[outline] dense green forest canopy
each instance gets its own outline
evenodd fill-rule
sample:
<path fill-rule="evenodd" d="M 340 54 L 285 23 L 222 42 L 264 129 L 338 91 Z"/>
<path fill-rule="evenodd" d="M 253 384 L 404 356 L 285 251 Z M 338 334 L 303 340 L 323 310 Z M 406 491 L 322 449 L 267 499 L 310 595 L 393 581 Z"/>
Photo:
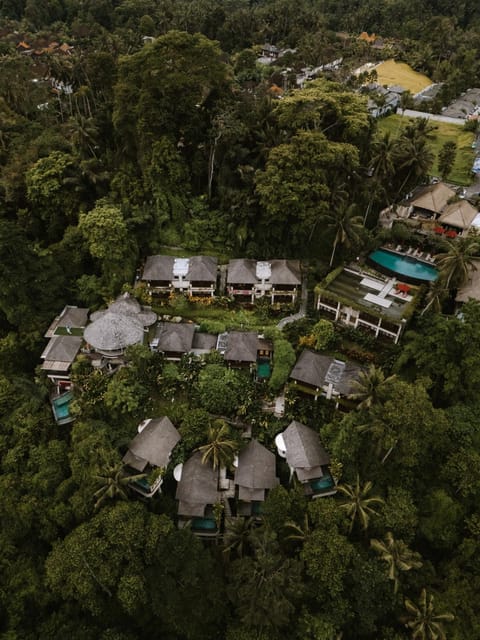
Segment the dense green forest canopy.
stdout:
<path fill-rule="evenodd" d="M 381 134 L 351 71 L 389 55 L 443 84 L 432 108 L 439 110 L 460 93 L 480 83 L 480 4 L 471 0 L 367 1 L 309 0 L 0 0 L 0 640 L 131 640 L 149 637 L 170 640 L 297 640 L 478 639 L 480 578 L 480 359 L 480 303 L 473 301 L 453 316 L 453 300 L 480 249 L 474 234 L 456 243 L 432 239 L 441 274 L 437 284 L 421 292 L 422 302 L 399 346 L 320 320 L 309 297 L 306 317 L 279 330 L 271 307 L 260 301 L 247 311 L 222 298 L 207 309 L 180 296 L 164 305 L 132 285 L 148 254 L 216 255 L 222 264 L 235 257 L 300 259 L 307 270 L 310 289 L 334 268 L 387 242 L 418 242 L 406 226 L 379 231 L 378 212 L 429 179 L 433 162 L 431 125 L 422 119 L 393 133 Z M 169 465 L 163 490 L 148 501 L 135 498 L 122 475 L 122 458 L 142 419 L 168 414 L 182 436 L 171 466 L 198 450 L 228 466 L 244 443 L 237 425 L 250 425 L 254 437 L 275 452 L 275 436 L 296 419 L 317 431 L 331 456 L 338 495 L 309 501 L 283 465 L 280 485 L 268 494 L 261 522 L 225 520 L 225 534 L 210 544 L 177 527 L 172 471 Z M 257 385 L 247 373 L 225 368 L 221 357 L 185 358 L 172 364 L 143 346 L 129 349 L 124 366 L 112 376 L 93 369 L 81 356 L 73 368 L 75 422 L 69 427 L 55 424 L 48 400 L 49 384 L 38 367 L 48 325 L 67 303 L 101 309 L 125 289 L 162 311 L 196 321 L 213 333 L 253 326 L 273 342 L 275 355 L 270 383 Z M 303 346 L 359 361 L 366 369 L 349 410 L 337 411 L 332 403 L 287 391 L 285 415 L 280 419 L 263 410 L 283 386 Z M 325 65 L 337 59 L 343 63 L 299 88 L 294 79 L 307 66 Z M 271 65 L 257 62 L 267 42 L 284 51 Z M 385 51 L 358 38 L 361 31 L 380 35 Z M 452 147 L 437 160 L 448 176 Z"/>

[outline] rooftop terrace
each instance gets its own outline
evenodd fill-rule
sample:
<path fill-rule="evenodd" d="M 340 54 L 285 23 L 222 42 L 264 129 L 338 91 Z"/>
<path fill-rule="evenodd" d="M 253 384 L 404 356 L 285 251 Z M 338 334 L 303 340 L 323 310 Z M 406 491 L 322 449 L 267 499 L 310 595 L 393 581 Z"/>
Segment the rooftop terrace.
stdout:
<path fill-rule="evenodd" d="M 359 310 L 363 310 L 375 316 L 380 316 L 389 321 L 396 323 L 400 322 L 406 315 L 414 296 L 399 292 L 396 286 L 399 282 L 396 278 L 384 276 L 380 274 L 360 271 L 352 268 L 345 268 L 331 274 L 332 277 L 318 287 L 323 299 L 328 298 L 331 294 L 332 298 Z M 413 293 L 417 292 L 415 287 L 410 287 Z"/>

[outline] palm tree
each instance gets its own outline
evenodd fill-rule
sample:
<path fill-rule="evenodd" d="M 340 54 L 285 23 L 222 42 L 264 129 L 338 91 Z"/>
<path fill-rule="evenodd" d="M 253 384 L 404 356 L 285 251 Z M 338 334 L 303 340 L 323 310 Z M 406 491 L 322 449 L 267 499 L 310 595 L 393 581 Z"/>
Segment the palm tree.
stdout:
<path fill-rule="evenodd" d="M 373 169 L 372 178 L 384 182 L 389 180 L 395 172 L 395 165 L 394 161 L 395 155 L 395 151 L 397 144 L 397 140 L 391 137 L 390 132 L 386 132 L 382 137 L 375 141 L 372 145 L 372 151 L 371 166 Z"/>
<path fill-rule="evenodd" d="M 381 560 L 387 563 L 388 571 L 388 578 L 394 581 L 394 593 L 397 593 L 399 584 L 399 572 L 419 568 L 422 566 L 421 557 L 418 553 L 410 550 L 403 540 L 396 540 L 391 532 L 387 532 L 384 540 L 372 539 L 370 542 L 371 546 L 380 556 Z"/>
<path fill-rule="evenodd" d="M 352 204 L 348 206 L 343 205 L 335 212 L 325 215 L 324 218 L 327 226 L 334 230 L 335 234 L 329 266 L 332 266 L 336 250 L 338 245 L 344 245 L 348 247 L 359 243 L 361 230 L 364 228 L 362 218 L 356 212 L 356 205 Z"/>
<path fill-rule="evenodd" d="M 397 144 L 397 140 L 391 137 L 390 131 L 380 138 L 373 142 L 371 146 L 372 153 L 369 174 L 371 177 L 367 184 L 369 193 L 368 203 L 363 221 L 365 224 L 375 199 L 386 196 L 388 202 L 390 189 L 389 188 L 392 178 L 395 172 L 395 157 Z"/>
<path fill-rule="evenodd" d="M 479 255 L 480 247 L 478 239 L 474 236 L 467 236 L 445 241 L 445 252 L 436 255 L 436 263 L 439 269 L 441 278 L 446 289 L 461 287 L 468 279 L 469 271 L 476 270 L 475 257 Z"/>
<path fill-rule="evenodd" d="M 304 543 L 309 536 L 312 532 L 311 524 L 309 518 L 308 513 L 304 513 L 304 520 L 302 525 L 298 525 L 295 521 L 287 521 L 284 526 L 285 531 L 289 533 L 288 534 L 285 539 L 288 540 Z"/>
<path fill-rule="evenodd" d="M 416 118 L 408 123 L 405 128 L 403 134 L 405 138 L 413 139 L 434 140 L 434 132 L 439 128 L 435 125 L 427 118 Z"/>
<path fill-rule="evenodd" d="M 128 499 L 127 489 L 130 484 L 138 480 L 146 477 L 146 474 L 129 475 L 125 473 L 125 467 L 121 463 L 116 465 L 109 465 L 102 474 L 95 476 L 95 479 L 102 485 L 94 494 L 96 501 L 94 508 L 96 512 L 107 500 L 121 499 L 124 500 Z"/>
<path fill-rule="evenodd" d="M 221 466 L 231 466 L 235 453 L 238 449 L 238 443 L 230 437 L 230 432 L 228 424 L 223 420 L 217 420 L 208 428 L 207 435 L 207 443 L 197 448 L 202 454 L 202 463 L 211 462 L 214 469 Z"/>
<path fill-rule="evenodd" d="M 434 155 L 429 145 L 426 137 L 420 136 L 408 137 L 404 134 L 400 140 L 398 147 L 397 164 L 399 172 L 406 170 L 405 177 L 401 184 L 397 194 L 397 200 L 404 190 L 407 184 L 411 183 L 413 178 L 415 179 L 415 184 L 423 177 L 427 175 L 434 161 Z"/>
<path fill-rule="evenodd" d="M 373 505 L 381 505 L 384 503 L 383 499 L 377 496 L 368 497 L 373 485 L 372 481 L 367 481 L 362 487 L 360 484 L 359 474 L 357 474 L 355 485 L 345 484 L 340 484 L 337 488 L 345 497 L 340 507 L 345 510 L 350 520 L 350 524 L 349 531 L 351 532 L 356 521 L 358 520 L 363 531 L 367 529 L 370 517 L 378 514 Z"/>
<path fill-rule="evenodd" d="M 445 285 L 444 278 L 438 277 L 435 281 L 431 282 L 426 297 L 426 304 L 421 313 L 422 316 L 430 310 L 436 313 L 440 313 L 444 301 L 448 294 L 448 289 Z"/>
<path fill-rule="evenodd" d="M 371 363 L 367 371 L 362 371 L 358 378 L 354 383 L 354 390 L 349 397 L 354 400 L 359 401 L 357 409 L 369 409 L 375 404 L 379 403 L 384 397 L 386 386 L 395 379 L 395 375 L 386 378 L 381 368 Z"/>
<path fill-rule="evenodd" d="M 233 551 L 240 557 L 243 557 L 245 551 L 252 546 L 252 542 L 254 533 L 255 519 L 251 517 L 247 518 L 239 517 L 241 518 L 227 517 L 225 523 L 226 530 L 223 539 L 224 546 L 223 553 L 227 554 Z"/>
<path fill-rule="evenodd" d="M 443 623 L 453 621 L 454 617 L 452 613 L 436 614 L 434 610 L 434 598 L 431 594 L 427 597 L 427 593 L 424 587 L 421 592 L 418 602 L 418 606 L 409 599 L 405 599 L 405 606 L 407 613 L 403 619 L 407 628 L 411 630 L 411 636 L 412 640 L 446 640 L 447 636 L 443 628 Z"/>
<path fill-rule="evenodd" d="M 75 117 L 70 118 L 67 124 L 67 130 L 74 148 L 81 157 L 88 157 L 89 155 L 96 158 L 97 156 L 95 149 L 98 135 L 99 134 L 98 129 L 94 122 L 93 118 L 88 118 L 80 114 Z"/>

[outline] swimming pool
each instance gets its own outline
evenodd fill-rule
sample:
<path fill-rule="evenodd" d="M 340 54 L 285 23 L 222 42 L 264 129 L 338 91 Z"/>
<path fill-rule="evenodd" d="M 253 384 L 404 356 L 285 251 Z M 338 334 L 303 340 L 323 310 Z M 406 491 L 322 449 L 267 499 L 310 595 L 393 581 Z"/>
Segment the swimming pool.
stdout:
<path fill-rule="evenodd" d="M 430 282 L 436 280 L 438 276 L 438 270 L 433 266 L 415 258 L 384 249 L 378 249 L 369 255 L 369 261 L 380 270 L 386 272 L 390 275 L 396 275 L 409 282 L 416 284 L 424 282 Z"/>

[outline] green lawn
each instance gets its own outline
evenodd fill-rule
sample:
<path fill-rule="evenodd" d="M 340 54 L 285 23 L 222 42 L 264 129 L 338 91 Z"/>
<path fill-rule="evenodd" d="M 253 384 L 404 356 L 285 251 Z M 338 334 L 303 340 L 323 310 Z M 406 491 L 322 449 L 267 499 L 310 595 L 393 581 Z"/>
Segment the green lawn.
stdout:
<path fill-rule="evenodd" d="M 439 151 L 446 141 L 455 141 L 457 145 L 457 151 L 456 160 L 451 173 L 448 177 L 448 181 L 459 185 L 466 186 L 471 183 L 471 170 L 475 156 L 474 151 L 471 146 L 474 139 L 474 133 L 465 131 L 462 126 L 448 123 L 431 121 L 437 128 L 435 138 L 429 142 L 435 157 L 435 161 L 431 171 L 431 175 L 438 176 L 438 171 L 437 160 Z M 396 114 L 379 120 L 378 125 L 379 132 L 383 134 L 388 131 L 396 137 L 411 119 Z"/>

